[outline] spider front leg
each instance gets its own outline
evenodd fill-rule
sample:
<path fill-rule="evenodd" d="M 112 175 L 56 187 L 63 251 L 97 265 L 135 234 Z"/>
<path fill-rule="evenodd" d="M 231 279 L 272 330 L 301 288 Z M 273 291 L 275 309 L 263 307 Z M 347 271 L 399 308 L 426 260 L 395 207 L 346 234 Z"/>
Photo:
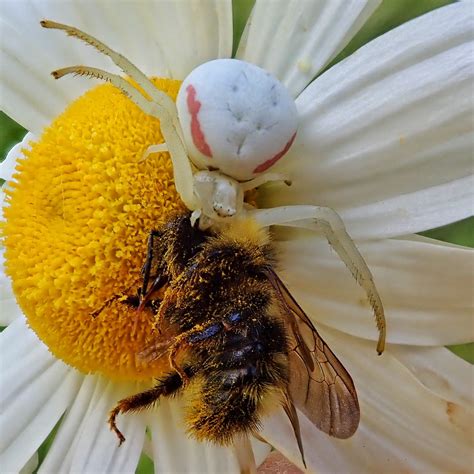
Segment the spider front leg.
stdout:
<path fill-rule="evenodd" d="M 377 351 L 380 355 L 384 351 L 386 332 L 386 324 L 383 306 L 372 275 L 364 259 L 346 230 L 343 221 L 332 208 L 300 205 L 302 206 L 288 206 L 250 211 L 251 215 L 263 226 L 279 225 L 306 228 L 322 232 L 356 280 L 366 292 L 370 303 L 373 309 L 379 334 Z"/>
<path fill-rule="evenodd" d="M 156 88 L 154 84 L 129 60 L 112 49 L 96 38 L 72 26 L 46 20 L 42 20 L 40 25 L 45 28 L 61 30 L 70 36 L 75 37 L 92 46 L 102 53 L 108 56 L 123 72 L 129 76 L 151 97 L 151 102 L 128 82 L 118 75 L 109 73 L 101 69 L 84 66 L 74 66 L 61 69 L 53 72 L 53 78 L 58 79 L 69 74 L 81 75 L 97 78 L 111 83 L 118 88 L 134 102 L 143 112 L 160 120 L 160 128 L 172 160 L 176 188 L 182 200 L 187 207 L 192 210 L 196 209 L 196 201 L 192 190 L 193 172 L 183 141 L 182 131 L 179 123 L 176 105 L 168 95 Z"/>
<path fill-rule="evenodd" d="M 164 152 L 169 152 L 168 146 L 164 143 L 160 143 L 160 144 L 151 145 L 147 148 L 142 157 L 141 161 L 144 161 L 152 154 Z"/>
<path fill-rule="evenodd" d="M 169 110 L 158 103 L 149 101 L 136 89 L 124 79 L 117 75 L 109 73 L 100 69 L 83 66 L 73 66 L 57 70 L 51 73 L 56 80 L 66 75 L 72 74 L 98 78 L 111 83 L 118 88 L 134 103 L 145 113 L 160 120 L 160 127 L 163 136 L 173 164 L 173 171 L 176 188 L 182 200 L 187 207 L 192 210 L 196 209 L 197 205 L 195 197 L 193 193 L 193 171 L 183 143 L 176 127 L 174 117 L 170 114 L 177 114 L 176 108 Z"/>

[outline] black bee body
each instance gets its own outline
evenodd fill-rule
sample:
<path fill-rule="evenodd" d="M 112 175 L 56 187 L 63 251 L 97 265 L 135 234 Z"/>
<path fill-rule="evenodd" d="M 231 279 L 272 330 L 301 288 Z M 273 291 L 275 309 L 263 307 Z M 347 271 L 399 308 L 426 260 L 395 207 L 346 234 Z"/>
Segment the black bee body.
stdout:
<path fill-rule="evenodd" d="M 272 253 L 269 245 L 249 241 L 247 232 L 243 243 L 238 229 L 235 233 L 211 234 L 192 227 L 188 216 L 179 216 L 155 233 L 150 246 L 148 260 L 144 270 L 150 281 L 154 279 L 167 286 L 157 314 L 157 328 L 169 327 L 159 336 L 154 346 L 164 346 L 172 358 L 176 369 L 160 379 L 153 392 L 161 391 L 160 396 L 181 393 L 186 396 L 186 420 L 189 431 L 197 438 L 227 444 L 235 435 L 258 429 L 263 400 L 268 400 L 271 392 L 282 392 L 288 383 L 287 339 L 285 326 L 278 315 L 278 306 L 274 300 L 274 292 L 263 271 L 273 263 Z M 154 359 L 158 354 L 151 349 Z"/>
<path fill-rule="evenodd" d="M 274 304 L 273 290 L 262 271 L 273 261 L 270 247 L 241 242 L 238 235 L 205 235 L 195 228 L 191 232 L 198 235 L 189 239 L 190 226 L 189 219 L 182 217 L 173 222 L 174 237 L 181 232 L 185 233 L 187 238 L 173 240 L 177 244 L 175 250 L 178 255 L 183 256 L 183 242 L 201 242 L 197 251 L 185 251 L 190 258 L 178 268 L 174 267 L 168 270 L 180 272 L 171 276 L 170 299 L 165 298 L 161 318 L 180 328 L 176 331 L 181 334 L 191 332 L 186 339 L 187 350 L 185 366 L 192 375 L 189 381 L 197 386 L 191 393 L 187 407 L 187 420 L 189 429 L 197 438 L 226 443 L 236 434 L 257 428 L 262 410 L 261 401 L 268 398 L 268 392 L 284 387 L 288 383 L 286 330 L 278 315 Z"/>
<path fill-rule="evenodd" d="M 198 350 L 198 357 L 202 362 L 202 368 L 197 374 L 203 381 L 198 396 L 200 403 L 191 403 L 192 411 L 192 431 L 203 438 L 210 438 L 225 444 L 237 433 L 256 429 L 259 423 L 262 407 L 260 400 L 267 398 L 270 392 L 287 384 L 286 339 L 284 328 L 277 322 L 265 318 L 252 319 L 253 312 L 243 310 L 238 312 L 233 312 L 225 318 L 223 323 L 217 323 L 212 328 L 221 332 L 214 335 L 216 347 L 221 343 L 219 350 L 211 351 L 209 347 Z M 261 308 L 263 315 L 267 308 Z"/>
<path fill-rule="evenodd" d="M 189 214 L 172 219 L 164 226 L 151 234 L 146 262 L 143 269 L 144 280 L 139 299 L 141 308 L 155 309 L 156 338 L 139 356 L 145 363 L 166 357 L 169 362 L 169 371 L 159 378 L 153 389 L 122 399 L 110 413 L 109 424 L 122 443 L 125 439 L 114 422 L 118 414 L 139 410 L 151 406 L 162 396 L 184 395 L 185 421 L 189 433 L 198 439 L 229 446 L 240 435 L 257 434 L 262 416 L 279 402 L 291 422 L 304 463 L 304 453 L 298 418 L 297 407 L 320 429 L 333 436 L 344 438 L 351 436 L 357 427 L 360 414 L 356 392 L 349 374 L 318 334 L 311 321 L 291 295 L 274 270 L 275 261 L 268 233 L 251 220 L 234 221 L 220 230 L 207 232 L 191 226 Z"/>

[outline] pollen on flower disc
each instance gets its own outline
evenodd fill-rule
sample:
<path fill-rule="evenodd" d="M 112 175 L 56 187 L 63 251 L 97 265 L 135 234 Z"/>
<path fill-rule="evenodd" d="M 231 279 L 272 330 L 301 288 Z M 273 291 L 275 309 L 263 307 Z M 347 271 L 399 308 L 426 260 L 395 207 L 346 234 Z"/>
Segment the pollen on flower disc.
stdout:
<path fill-rule="evenodd" d="M 83 372 L 97 372 L 116 379 L 146 379 L 157 375 L 164 368 L 163 363 L 145 364 L 136 357 L 153 337 L 153 315 L 147 309 L 140 313 L 119 299 L 112 300 L 95 318 L 91 314 L 116 295 L 135 295 L 141 281 L 140 271 L 145 258 L 148 233 L 171 215 L 184 210 L 174 186 L 171 162 L 167 153 L 154 154 L 142 162 L 143 154 L 149 145 L 163 142 L 158 120 L 144 114 L 113 86 L 103 85 L 93 89 L 76 101 L 46 129 L 38 142 L 32 143 L 17 166 L 17 173 L 7 189 L 7 204 L 4 210 L 6 221 L 3 227 L 7 273 L 12 279 L 14 291 L 31 327 L 54 355 Z M 175 99 L 180 85 L 179 81 L 155 80 L 155 84 Z"/>

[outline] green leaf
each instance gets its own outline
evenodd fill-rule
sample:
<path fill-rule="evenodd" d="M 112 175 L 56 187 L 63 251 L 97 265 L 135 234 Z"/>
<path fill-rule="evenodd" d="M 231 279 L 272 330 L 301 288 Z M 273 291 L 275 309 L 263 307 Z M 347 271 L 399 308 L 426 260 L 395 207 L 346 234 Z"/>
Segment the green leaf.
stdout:
<path fill-rule="evenodd" d="M 388 31 L 410 20 L 437 8 L 453 3 L 453 0 L 384 0 L 370 18 L 338 56 L 331 62 L 328 68 L 351 54 L 365 44 Z"/>
<path fill-rule="evenodd" d="M 9 150 L 17 143 L 23 138 L 27 131 L 22 127 L 10 118 L 3 112 L 0 111 L 0 162 L 4 160 Z"/>
<path fill-rule="evenodd" d="M 470 343 L 466 344 L 449 346 L 448 349 L 449 349 L 458 356 L 465 360 L 471 364 L 474 364 L 474 343 Z"/>
<path fill-rule="evenodd" d="M 461 221 L 435 229 L 420 233 L 422 235 L 439 240 L 469 247 L 474 247 L 474 216 Z"/>
<path fill-rule="evenodd" d="M 142 454 L 139 461 L 136 471 L 136 474 L 154 474 L 154 464 L 152 460 L 145 454 Z"/>
<path fill-rule="evenodd" d="M 240 39 L 244 29 L 245 25 L 255 2 L 255 0 L 233 0 L 232 6 L 233 10 L 233 49 L 232 56 L 235 56 Z"/>
<path fill-rule="evenodd" d="M 62 417 L 56 424 L 55 426 L 48 436 L 43 442 L 38 449 L 38 466 L 34 473 L 36 474 L 38 470 L 45 458 L 53 442 L 62 421 Z"/>

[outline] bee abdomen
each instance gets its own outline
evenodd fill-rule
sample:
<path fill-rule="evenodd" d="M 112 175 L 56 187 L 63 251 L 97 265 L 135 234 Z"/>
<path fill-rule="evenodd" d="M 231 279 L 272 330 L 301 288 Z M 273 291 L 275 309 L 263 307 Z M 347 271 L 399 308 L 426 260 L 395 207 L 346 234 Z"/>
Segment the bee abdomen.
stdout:
<path fill-rule="evenodd" d="M 262 400 L 266 400 L 270 393 L 277 392 L 286 386 L 288 378 L 286 340 L 278 325 L 269 324 L 266 328 L 265 337 L 262 337 L 262 327 L 254 324 L 241 331 L 227 331 L 223 349 L 211 357 L 202 373 L 202 383 L 199 395 L 200 404 L 193 404 L 187 418 L 190 430 L 198 439 L 210 441 L 225 445 L 229 444 L 236 435 L 243 433 L 249 433 L 258 429 L 262 407 Z"/>
<path fill-rule="evenodd" d="M 229 369 L 240 368 L 250 364 L 253 364 L 260 360 L 265 352 L 265 345 L 259 341 L 253 341 L 249 342 L 246 344 L 223 353 L 220 356 L 220 362 L 222 366 Z"/>
<path fill-rule="evenodd" d="M 217 382 L 221 388 L 221 391 L 224 397 L 225 397 L 228 390 L 235 389 L 236 386 L 242 386 L 254 383 L 258 379 L 259 375 L 259 371 L 256 366 L 252 365 L 248 365 L 242 368 L 225 370 L 220 373 L 220 380 Z"/>
<path fill-rule="evenodd" d="M 254 378 L 253 369 L 248 367 L 246 368 L 228 370 L 215 375 L 214 380 L 209 380 L 202 386 L 201 404 L 192 406 L 193 410 L 188 415 L 189 431 L 200 440 L 205 440 L 225 445 L 230 443 L 236 434 L 252 431 L 257 428 L 259 423 L 258 409 L 261 387 L 251 390 L 252 384 L 248 384 L 248 378 Z"/>

